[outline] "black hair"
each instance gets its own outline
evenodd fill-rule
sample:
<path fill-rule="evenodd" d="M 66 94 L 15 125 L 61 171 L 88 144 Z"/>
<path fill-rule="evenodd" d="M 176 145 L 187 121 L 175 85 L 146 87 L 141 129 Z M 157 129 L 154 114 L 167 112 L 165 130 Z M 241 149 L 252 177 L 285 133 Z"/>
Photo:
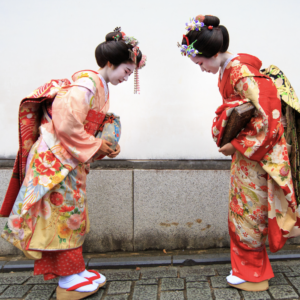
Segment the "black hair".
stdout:
<path fill-rule="evenodd" d="M 189 31 L 186 35 L 189 41 L 189 45 L 196 41 L 192 46 L 201 53 L 197 55 L 202 56 L 209 58 L 215 55 L 219 52 L 223 53 L 226 52 L 229 46 L 229 34 L 225 26 L 219 25 L 220 21 L 218 17 L 207 15 L 204 16 L 200 15 L 196 17 L 196 19 L 203 22 L 206 26 L 202 27 L 200 31 L 193 30 Z M 187 45 L 187 42 L 185 38 L 183 38 L 182 43 L 183 45 Z M 209 29 L 209 26 L 213 27 Z"/>
<path fill-rule="evenodd" d="M 122 35 L 121 28 L 117 27 L 114 31 L 107 34 L 104 42 L 98 45 L 95 50 L 95 55 L 97 63 L 101 68 L 105 67 L 108 62 L 109 62 L 115 66 L 119 66 L 120 64 L 130 62 L 132 63 L 134 61 L 130 57 L 130 52 L 128 51 L 133 49 L 133 46 L 130 44 L 126 44 L 124 40 L 122 39 Z M 137 66 L 142 58 L 142 52 L 139 50 L 137 57 Z"/>

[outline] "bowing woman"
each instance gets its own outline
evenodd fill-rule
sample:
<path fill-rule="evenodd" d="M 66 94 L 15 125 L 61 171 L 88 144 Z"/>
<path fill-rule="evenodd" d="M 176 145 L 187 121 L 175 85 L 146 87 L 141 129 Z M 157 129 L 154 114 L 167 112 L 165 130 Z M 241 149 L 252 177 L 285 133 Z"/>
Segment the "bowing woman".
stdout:
<path fill-rule="evenodd" d="M 96 135 L 109 108 L 109 84 L 117 85 L 127 81 L 130 75 L 145 64 L 145 59 L 137 45 L 137 40 L 132 37 L 128 37 L 116 27 L 115 31 L 107 34 L 104 42 L 97 46 L 95 53 L 97 64 L 101 68 L 97 71 L 85 70 L 77 72 L 72 76 L 73 84 L 66 80 L 53 80 L 35 91 L 21 102 L 20 111 L 20 141 L 24 141 L 20 146 L 18 162 L 15 167 L 20 176 L 13 176 L 0 213 L 5 216 L 8 212 L 8 221 L 1 236 L 24 252 L 27 257 L 35 260 L 34 275 L 43 275 L 46 281 L 58 277 L 57 299 L 61 300 L 82 299 L 96 292 L 106 281 L 106 277 L 96 271 L 86 270 L 82 251 L 82 245 L 89 230 L 89 221 L 86 194 L 86 181 L 90 162 L 107 156 L 114 159 L 120 152 L 120 146 L 116 145 L 115 149 L 111 149 L 112 144 Z M 24 173 L 24 179 L 21 183 L 16 198 L 14 185 Z M 11 210 L 7 210 L 11 201 L 13 201 Z M 44 100 L 43 105 L 38 106 Z"/>
<path fill-rule="evenodd" d="M 281 100 L 276 87 L 270 77 L 260 72 L 262 63 L 258 58 L 248 54 L 234 54 L 227 51 L 229 44 L 229 34 L 226 28 L 219 24 L 220 20 L 214 16 L 205 16 L 199 15 L 186 24 L 187 33 L 183 37 L 182 42 L 179 46 L 182 54 L 190 58 L 190 62 L 197 64 L 202 72 L 215 74 L 219 73 L 218 80 L 218 85 L 222 100 L 221 106 L 217 109 L 212 130 L 213 137 L 219 147 L 228 118 L 233 108 L 244 103 L 251 102 L 256 108 L 254 115 L 248 125 L 229 143 L 220 148 L 219 152 L 226 156 L 231 155 L 232 159 L 230 178 L 228 228 L 229 226 L 232 270 L 227 278 L 228 284 L 242 290 L 253 291 L 261 291 L 269 289 L 268 280 L 274 276 L 265 245 L 268 235 L 270 251 L 275 252 L 282 248 L 288 238 L 300 235 L 299 221 L 291 171 L 283 125 L 281 121 Z"/>

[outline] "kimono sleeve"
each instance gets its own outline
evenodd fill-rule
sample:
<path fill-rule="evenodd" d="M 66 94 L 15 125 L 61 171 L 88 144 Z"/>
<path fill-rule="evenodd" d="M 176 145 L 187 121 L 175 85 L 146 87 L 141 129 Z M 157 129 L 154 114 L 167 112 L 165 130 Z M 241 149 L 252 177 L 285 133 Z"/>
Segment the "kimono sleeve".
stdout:
<path fill-rule="evenodd" d="M 234 147 L 244 155 L 249 158 L 256 161 L 260 161 L 264 156 L 277 142 L 283 131 L 281 123 L 281 104 L 280 99 L 278 96 L 277 90 L 272 81 L 272 80 L 264 77 L 254 76 L 242 77 L 235 83 L 234 88 L 235 92 L 239 94 L 244 99 L 248 99 L 253 103 L 257 110 L 254 116 L 247 125 L 231 143 Z"/>
<path fill-rule="evenodd" d="M 85 120 L 94 98 L 94 92 L 81 84 L 80 79 L 76 81 L 76 86 L 72 86 L 67 90 L 62 89 L 56 97 L 52 107 L 52 119 L 57 137 L 69 153 L 81 162 L 86 162 L 98 151 L 102 144 L 102 140 L 93 136 L 85 131 L 83 123 Z"/>

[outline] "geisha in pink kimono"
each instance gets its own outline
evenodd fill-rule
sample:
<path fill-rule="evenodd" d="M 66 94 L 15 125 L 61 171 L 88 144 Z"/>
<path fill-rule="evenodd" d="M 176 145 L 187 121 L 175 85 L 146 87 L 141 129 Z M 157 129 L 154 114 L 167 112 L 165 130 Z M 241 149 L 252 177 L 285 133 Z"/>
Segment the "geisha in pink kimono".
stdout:
<path fill-rule="evenodd" d="M 106 41 L 97 46 L 95 56 L 100 69 L 97 71 L 85 70 L 77 72 L 72 76 L 73 84 L 66 80 L 53 80 L 36 90 L 21 102 L 19 115 L 20 125 L 20 148 L 15 165 L 12 179 L 0 212 L 2 216 L 10 216 L 1 236 L 24 252 L 27 257 L 35 260 L 34 275 L 43 274 L 45 281 L 59 276 L 59 285 L 57 289 L 57 299 L 81 299 L 96 292 L 106 281 L 106 277 L 95 271 L 86 271 L 82 251 L 82 245 L 90 228 L 86 196 L 86 177 L 89 172 L 89 163 L 96 159 L 100 159 L 107 156 L 114 159 L 120 152 L 120 146 L 116 143 L 112 150 L 112 143 L 98 137 L 99 130 L 109 109 L 109 96 L 108 83 L 115 85 L 127 80 L 130 75 L 145 65 L 145 59 L 137 46 L 137 40 L 128 37 L 118 29 L 106 35 Z M 119 134 L 116 127 L 115 131 L 117 142 Z"/>
<path fill-rule="evenodd" d="M 232 272 L 227 278 L 228 284 L 237 288 L 249 291 L 262 291 L 268 289 L 268 280 L 274 276 L 266 250 L 265 243 L 268 236 L 270 251 L 275 252 L 281 249 L 288 238 L 300 235 L 299 218 L 286 140 L 284 134 L 286 123 L 281 112 L 281 100 L 299 114 L 300 110 L 299 101 L 290 84 L 288 93 L 283 92 L 282 81 L 289 82 L 281 71 L 273 66 L 264 72 L 260 71 L 262 63 L 258 58 L 247 54 L 241 54 L 233 55 L 227 51 L 229 44 L 229 35 L 226 28 L 220 25 L 217 17 L 199 15 L 188 23 L 186 28 L 188 32 L 182 39 L 181 52 L 188 57 L 204 71 L 215 74 L 219 71 L 219 89 L 223 99 L 223 103 L 216 111 L 217 115 L 213 122 L 212 133 L 215 142 L 220 146 L 226 124 L 234 107 L 249 102 L 255 106 L 256 110 L 249 124 L 240 132 L 238 136 L 218 150 L 225 155 L 232 155 L 229 197 L 229 211 L 228 220 L 231 243 L 231 258 Z M 273 82 L 271 76 L 278 75 L 279 80 Z"/>

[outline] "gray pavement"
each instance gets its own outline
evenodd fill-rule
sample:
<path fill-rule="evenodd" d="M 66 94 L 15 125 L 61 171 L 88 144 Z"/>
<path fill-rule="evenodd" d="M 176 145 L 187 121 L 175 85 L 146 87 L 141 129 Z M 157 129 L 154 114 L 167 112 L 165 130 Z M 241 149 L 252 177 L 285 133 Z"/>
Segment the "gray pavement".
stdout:
<path fill-rule="evenodd" d="M 234 300 L 293 299 L 300 299 L 300 259 L 296 260 L 291 260 L 272 262 L 273 269 L 275 273 L 275 277 L 269 281 L 270 287 L 268 291 L 260 292 L 246 292 L 238 290 L 228 286 L 226 282 L 226 275 L 228 275 L 231 268 L 230 264 L 218 264 L 187 266 L 168 266 L 146 267 L 126 269 L 97 269 L 107 276 L 107 284 L 96 293 L 85 299 L 96 300 L 211 300 Z M 0 273 L 0 299 L 50 300 L 55 298 L 55 291 L 57 284 L 57 279 L 45 282 L 41 276 L 33 276 L 33 271 L 15 271 L 10 273 L 4 272 Z"/>

